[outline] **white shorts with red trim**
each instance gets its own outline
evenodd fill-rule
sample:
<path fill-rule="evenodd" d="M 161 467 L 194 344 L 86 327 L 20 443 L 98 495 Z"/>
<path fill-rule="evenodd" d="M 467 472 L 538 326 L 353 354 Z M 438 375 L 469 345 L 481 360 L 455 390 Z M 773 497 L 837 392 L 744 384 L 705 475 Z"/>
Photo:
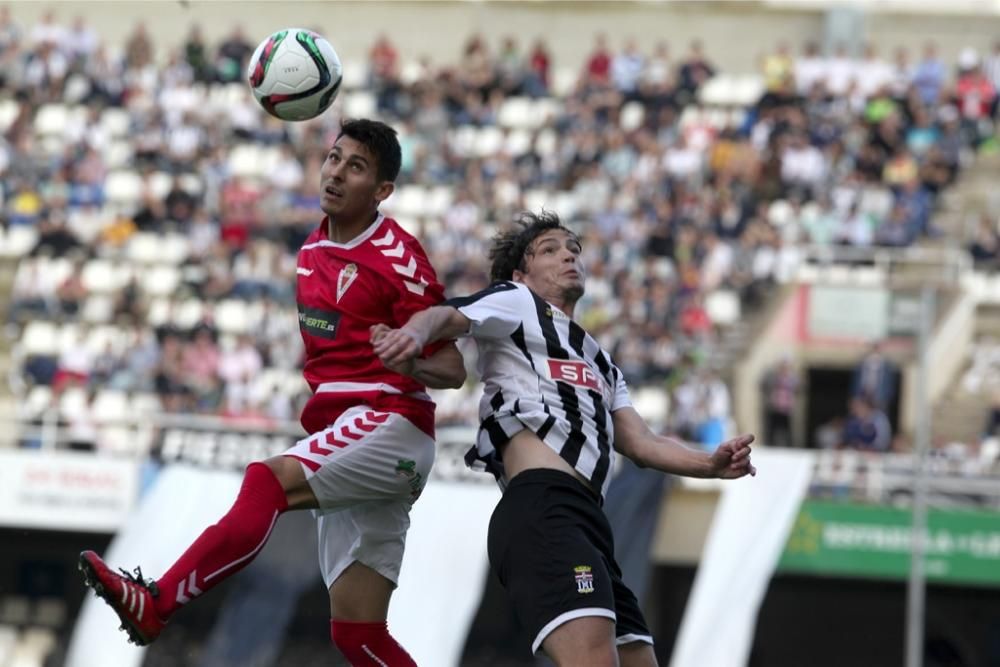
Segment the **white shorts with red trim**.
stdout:
<path fill-rule="evenodd" d="M 328 588 L 351 563 L 357 561 L 375 570 L 392 582 L 397 583 L 409 522 L 409 510 L 425 485 L 434 459 L 434 440 L 404 417 L 396 413 L 376 411 L 367 406 L 356 406 L 346 411 L 328 428 L 300 441 L 284 453 L 301 462 L 309 484 L 320 505 L 317 515 L 318 520 L 320 565 Z"/>

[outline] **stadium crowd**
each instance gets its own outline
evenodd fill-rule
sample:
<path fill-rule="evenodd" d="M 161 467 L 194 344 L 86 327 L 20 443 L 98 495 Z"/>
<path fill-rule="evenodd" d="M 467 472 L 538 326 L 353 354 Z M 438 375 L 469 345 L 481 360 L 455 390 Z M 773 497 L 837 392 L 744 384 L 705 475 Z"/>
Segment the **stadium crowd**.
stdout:
<path fill-rule="evenodd" d="M 930 221 L 940 192 L 953 182 L 968 153 L 992 141 L 1000 58 L 963 53 L 954 74 L 929 43 L 918 59 L 901 49 L 886 61 L 871 44 L 856 58 L 839 47 L 827 57 L 812 43 L 798 57 L 779 44 L 751 77 L 721 74 L 697 41 L 678 55 L 665 42 L 646 53 L 631 41 L 616 49 L 601 35 L 580 71 L 556 66 L 543 39 L 526 48 L 511 36 L 494 45 L 476 35 L 451 64 L 405 59 L 385 35 L 371 49 L 367 79 L 341 92 L 342 113 L 373 112 L 399 128 L 404 152 L 399 189 L 385 209 L 419 233 L 449 294 L 464 294 L 485 285 L 485 245 L 497 226 L 524 208 L 553 207 L 581 232 L 590 277 L 580 312 L 585 327 L 598 335 L 635 386 L 653 384 L 670 390 L 672 426 L 709 446 L 717 443 L 731 416 L 728 391 L 712 361 L 720 327 L 733 319 L 718 295 L 735 295 L 744 315 L 764 304 L 773 285 L 793 279 L 806 245 L 906 246 L 939 233 Z M 141 24 L 119 45 L 104 44 L 81 16 L 65 25 L 51 13 L 35 26 L 20 26 L 0 7 L 0 59 L 2 218 L 5 234 L 32 229 L 13 288 L 7 330 L 22 348 L 18 369 L 33 386 L 50 387 L 46 400 L 56 406 L 66 390 L 84 388 L 87 402 L 108 387 L 131 396 L 155 393 L 164 410 L 282 421 L 295 418 L 306 387 L 274 378 L 294 377 L 301 352 L 294 302 L 295 250 L 319 219 L 318 169 L 337 131 L 338 113 L 295 125 L 270 118 L 254 103 L 242 80 L 254 43 L 238 29 L 219 44 L 208 44 L 194 25 L 183 45 L 163 45 Z M 87 325 L 53 349 L 40 350 L 27 336 L 38 321 Z M 474 422 L 475 390 L 442 396 L 441 421 Z M 984 224 L 973 249 L 978 261 L 996 264 L 1000 253 L 996 225 Z M 117 331 L 98 340 L 87 332 L 110 323 Z"/>

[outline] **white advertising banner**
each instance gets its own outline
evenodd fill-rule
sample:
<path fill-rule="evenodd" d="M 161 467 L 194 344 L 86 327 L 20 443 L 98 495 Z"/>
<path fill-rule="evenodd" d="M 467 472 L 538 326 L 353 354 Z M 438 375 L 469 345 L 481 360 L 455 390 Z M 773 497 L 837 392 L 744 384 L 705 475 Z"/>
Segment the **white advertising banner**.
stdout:
<path fill-rule="evenodd" d="M 723 484 L 723 491 L 713 519 L 681 624 L 670 665 L 674 667 L 742 667 L 747 664 L 753 641 L 758 611 L 812 477 L 815 460 L 815 451 L 762 448 L 755 449 L 753 457 L 759 475 Z"/>
<path fill-rule="evenodd" d="M 138 483 L 138 465 L 135 461 L 99 456 L 92 453 L 58 451 L 50 452 L 35 450 L 0 450 L 0 525 L 38 529 L 112 533 L 118 530 L 136 504 Z"/>

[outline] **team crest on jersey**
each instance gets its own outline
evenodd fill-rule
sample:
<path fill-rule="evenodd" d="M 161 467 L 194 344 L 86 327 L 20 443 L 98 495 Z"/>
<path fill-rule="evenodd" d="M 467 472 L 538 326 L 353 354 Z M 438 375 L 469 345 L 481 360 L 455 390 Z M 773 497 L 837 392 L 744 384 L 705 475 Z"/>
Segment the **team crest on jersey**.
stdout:
<path fill-rule="evenodd" d="M 338 276 L 337 285 L 336 299 L 338 303 L 356 278 L 358 274 L 358 269 L 357 265 L 353 263 L 349 263 L 341 269 Z"/>
<path fill-rule="evenodd" d="M 590 566 L 581 565 L 574 567 L 575 578 L 577 586 L 577 590 L 579 594 L 588 594 L 594 592 L 594 588 L 592 570 Z"/>

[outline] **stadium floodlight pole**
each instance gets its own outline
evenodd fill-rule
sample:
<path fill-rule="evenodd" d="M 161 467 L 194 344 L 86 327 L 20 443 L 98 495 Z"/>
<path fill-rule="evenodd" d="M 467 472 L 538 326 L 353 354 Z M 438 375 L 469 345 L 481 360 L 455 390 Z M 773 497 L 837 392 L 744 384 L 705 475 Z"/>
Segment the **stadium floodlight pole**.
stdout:
<path fill-rule="evenodd" d="M 926 578 L 925 565 L 927 522 L 927 465 L 931 436 L 931 411 L 928 398 L 929 363 L 928 352 L 934 319 L 935 292 L 933 287 L 924 285 L 921 295 L 920 320 L 918 336 L 917 409 L 913 456 L 913 475 L 911 560 L 908 584 L 906 630 L 906 667 L 922 667 L 924 654 L 925 608 Z"/>

